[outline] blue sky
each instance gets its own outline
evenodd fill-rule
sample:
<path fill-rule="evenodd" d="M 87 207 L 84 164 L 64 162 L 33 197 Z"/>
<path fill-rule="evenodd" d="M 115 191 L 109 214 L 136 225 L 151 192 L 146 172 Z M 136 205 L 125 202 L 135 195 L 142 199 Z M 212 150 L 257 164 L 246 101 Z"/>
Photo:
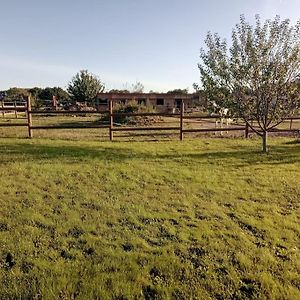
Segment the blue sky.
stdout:
<path fill-rule="evenodd" d="M 245 14 L 246 18 L 252 21 L 257 13 L 263 18 L 273 18 L 277 13 L 283 18 L 290 18 L 294 23 L 298 19 L 300 8 L 300 0 L 153 0 L 47 0 L 0 0 L 0 35 L 1 39 L 0 56 L 0 90 L 15 86 L 21 87 L 46 86 L 60 86 L 65 88 L 73 75 L 81 69 L 86 69 L 99 76 L 108 89 L 115 88 L 125 88 L 137 81 L 143 82 L 146 90 L 166 91 L 177 88 L 188 88 L 192 92 L 192 83 L 200 81 L 197 66 L 200 48 L 204 45 L 204 41 L 207 31 L 217 32 L 223 37 L 229 38 L 233 27 L 239 20 L 239 14 Z"/>

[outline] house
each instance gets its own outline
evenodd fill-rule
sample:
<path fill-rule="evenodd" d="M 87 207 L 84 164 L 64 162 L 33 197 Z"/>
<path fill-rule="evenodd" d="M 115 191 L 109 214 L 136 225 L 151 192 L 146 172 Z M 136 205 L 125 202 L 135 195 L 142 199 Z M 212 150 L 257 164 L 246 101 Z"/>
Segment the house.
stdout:
<path fill-rule="evenodd" d="M 109 102 L 112 101 L 113 105 L 116 104 L 126 104 L 132 101 L 136 101 L 138 104 L 142 105 L 151 106 L 159 112 L 167 112 L 172 113 L 180 110 L 181 102 L 184 100 L 185 110 L 190 110 L 197 104 L 201 103 L 202 101 L 204 106 L 204 101 L 198 93 L 189 94 L 173 93 L 130 93 L 124 92 L 120 93 L 116 92 L 109 92 L 105 93 L 99 93 L 97 99 L 98 99 L 97 104 L 99 110 L 107 110 L 109 106 Z"/>

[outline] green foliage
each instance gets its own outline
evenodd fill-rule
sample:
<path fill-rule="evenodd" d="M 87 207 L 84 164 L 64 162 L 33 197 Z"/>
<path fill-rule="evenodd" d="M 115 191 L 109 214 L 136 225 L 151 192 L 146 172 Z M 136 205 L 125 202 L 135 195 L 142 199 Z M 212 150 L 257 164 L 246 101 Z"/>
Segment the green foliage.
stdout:
<path fill-rule="evenodd" d="M 140 106 L 136 103 L 138 102 L 132 101 L 127 104 L 125 104 L 115 105 L 114 110 L 114 112 L 119 113 L 136 113 L 141 111 L 142 110 L 141 106 Z M 125 124 L 131 123 L 132 117 L 124 116 L 120 115 L 116 115 L 114 119 L 115 124 L 116 123 Z"/>
<path fill-rule="evenodd" d="M 20 100 L 24 99 L 28 96 L 30 96 L 32 106 L 43 106 L 43 102 L 39 100 L 52 100 L 52 96 L 56 96 L 57 100 L 64 101 L 68 101 L 70 98 L 69 94 L 66 91 L 59 87 L 51 87 L 41 88 L 37 87 L 29 88 L 21 88 L 13 87 L 15 88 L 11 88 L 5 92 L 6 96 L 5 97 L 6 100 Z"/>
<path fill-rule="evenodd" d="M 70 141 L 43 139 L 12 139 L 2 138 L 0 142 L 0 172 L 1 182 L 0 205 L 0 299 L 259 299 L 300 299 L 299 274 L 300 255 L 299 251 L 300 145 L 289 139 L 271 139 L 272 153 L 263 157 L 255 150 L 259 140 L 229 139 L 209 139 L 152 143 Z"/>
<path fill-rule="evenodd" d="M 127 93 L 143 93 L 144 91 L 144 86 L 141 82 L 137 82 L 132 84 L 131 85 L 129 88 L 127 82 L 125 86 L 126 87 L 128 88 L 120 89 L 113 89 L 108 92 L 113 93 L 118 93 L 122 94 Z"/>
<path fill-rule="evenodd" d="M 167 94 L 188 94 L 188 88 L 184 89 L 176 89 L 168 91 Z"/>
<path fill-rule="evenodd" d="M 30 93 L 32 98 L 36 99 L 36 100 L 40 98 L 40 95 L 43 90 L 43 89 L 38 87 L 35 87 L 28 89 L 29 93 Z M 53 97 L 49 98 L 50 99 Z"/>
<path fill-rule="evenodd" d="M 24 88 L 20 88 L 15 87 L 11 88 L 6 91 L 6 95 L 4 98 L 4 100 L 9 101 L 18 101 L 27 99 L 28 96 L 30 96 L 32 105 L 35 106 L 37 101 L 37 98 L 33 95 L 31 94 L 30 89 Z"/>
<path fill-rule="evenodd" d="M 91 73 L 90 73 L 86 70 L 82 70 L 74 76 L 68 86 L 67 90 L 71 96 L 71 97 L 74 101 L 81 102 L 88 102 L 93 103 L 96 98 L 98 94 L 104 90 L 104 85 L 97 76 Z"/>
<path fill-rule="evenodd" d="M 29 89 L 21 88 L 14 87 L 9 89 L 6 92 L 6 97 L 4 98 L 11 100 L 19 100 L 24 99 L 31 94 L 30 93 L 28 90 Z"/>
<path fill-rule="evenodd" d="M 114 112 L 119 113 L 125 113 L 123 114 L 130 113 L 154 113 L 155 109 L 151 106 L 147 106 L 142 104 L 138 104 L 136 101 L 132 100 L 125 104 L 115 104 L 113 108 Z M 145 116 L 127 116 L 118 115 L 114 116 L 114 122 L 118 124 L 130 124 L 141 123 L 149 121 L 149 117 Z M 108 120 L 107 116 L 103 118 L 106 120 Z"/>
<path fill-rule="evenodd" d="M 108 92 L 110 93 L 120 93 L 118 94 L 130 93 L 130 91 L 126 89 L 121 90 L 117 89 L 113 89 Z"/>
<path fill-rule="evenodd" d="M 299 78 L 300 70 L 300 22 L 291 27 L 289 19 L 283 21 L 277 16 L 273 21 L 267 20 L 261 25 L 260 17 L 256 15 L 256 23 L 253 27 L 241 15 L 240 22 L 232 31 L 232 46 L 228 49 L 226 41 L 221 39 L 218 34 L 208 33 L 206 40 L 207 50 L 201 50 L 201 62 L 199 66 L 203 87 L 209 100 L 222 107 L 229 107 L 239 117 L 243 118 L 254 131 L 263 137 L 264 145 L 263 150 L 266 151 L 266 138 L 267 132 L 282 122 L 283 118 L 293 113 L 296 109 L 299 102 L 299 92 L 295 86 L 295 82 Z M 252 118 L 258 122 L 259 128 L 251 127 Z"/>
<path fill-rule="evenodd" d="M 27 89 L 31 96 L 32 104 L 33 106 L 40 107 L 45 106 L 45 101 L 42 100 L 48 100 L 46 101 L 52 100 L 53 96 L 56 96 L 56 99 L 61 102 L 68 101 L 70 98 L 69 94 L 63 89 L 59 87 L 48 87 L 44 88 L 35 87 L 33 88 Z M 46 104 L 49 105 L 49 102 Z"/>
<path fill-rule="evenodd" d="M 45 88 L 40 90 L 38 94 L 38 98 L 44 100 L 51 100 L 53 96 L 56 96 L 57 100 L 66 101 L 70 99 L 70 97 L 68 93 L 66 91 L 59 87 L 47 87 Z"/>
<path fill-rule="evenodd" d="M 132 84 L 131 88 L 131 92 L 134 93 L 143 93 L 144 91 L 144 86 L 141 82 L 137 82 L 133 84 Z"/>

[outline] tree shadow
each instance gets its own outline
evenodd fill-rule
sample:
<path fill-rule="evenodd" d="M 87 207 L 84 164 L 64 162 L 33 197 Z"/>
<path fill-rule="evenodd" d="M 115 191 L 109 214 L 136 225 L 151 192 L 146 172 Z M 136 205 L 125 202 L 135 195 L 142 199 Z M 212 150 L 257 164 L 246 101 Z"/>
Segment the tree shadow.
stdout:
<path fill-rule="evenodd" d="M 35 160 L 35 161 L 56 160 L 61 160 L 65 162 L 74 163 L 84 160 L 96 159 L 100 160 L 121 161 L 132 157 L 132 152 L 127 149 L 120 149 L 112 147 L 102 147 L 96 148 L 72 145 L 47 145 L 31 143 L 17 143 L 15 144 L 10 144 L 0 145 L 0 164 L 18 161 Z"/>
<path fill-rule="evenodd" d="M 104 121 L 101 119 L 96 119 L 98 120 L 80 121 L 76 121 L 60 122 L 55 124 L 56 126 L 69 127 L 70 127 L 71 130 L 73 127 L 84 128 L 89 128 L 95 126 L 99 126 L 108 125 L 108 122 Z"/>
<path fill-rule="evenodd" d="M 241 150 L 233 151 L 223 151 L 211 152 L 213 151 L 194 153 L 184 153 L 177 158 L 185 160 L 192 160 L 199 163 L 204 164 L 220 164 L 225 167 L 245 167 L 245 166 L 261 164 L 266 165 L 272 165 L 289 164 L 300 163 L 300 144 L 293 147 L 276 146 L 267 154 L 262 153 L 261 151 L 250 149 Z M 174 155 L 160 155 L 160 159 L 172 159 L 176 158 Z"/>
<path fill-rule="evenodd" d="M 197 152 L 197 149 L 185 150 L 180 145 L 179 148 L 171 146 L 164 151 L 160 151 L 159 144 L 156 146 L 159 151 L 151 151 L 151 148 L 144 147 L 137 149 L 134 143 L 126 147 L 120 143 L 115 143 L 111 146 L 104 145 L 100 143 L 96 146 L 85 145 L 76 145 L 66 142 L 62 145 L 55 145 L 28 142 L 20 143 L 7 143 L 0 145 L 0 164 L 5 164 L 18 161 L 34 160 L 37 161 L 51 161 L 55 160 L 70 163 L 75 163 L 79 161 L 101 160 L 114 161 L 122 161 L 136 159 L 141 161 L 141 163 L 148 161 L 171 161 L 179 164 L 212 165 L 221 165 L 225 167 L 233 167 L 237 168 L 257 164 L 274 165 L 300 163 L 300 143 L 289 143 L 288 145 L 272 146 L 269 154 L 264 154 L 248 145 L 241 145 L 238 150 L 226 149 L 220 149 L 220 151 L 214 151 L 202 149 Z"/>

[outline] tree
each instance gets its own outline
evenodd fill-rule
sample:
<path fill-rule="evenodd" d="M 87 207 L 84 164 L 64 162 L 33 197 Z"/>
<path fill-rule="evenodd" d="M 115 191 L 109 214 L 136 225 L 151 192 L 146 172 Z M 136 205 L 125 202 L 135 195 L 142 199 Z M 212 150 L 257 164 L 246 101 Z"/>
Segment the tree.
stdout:
<path fill-rule="evenodd" d="M 144 85 L 140 82 L 135 82 L 137 83 L 132 84 L 131 91 L 133 93 L 143 93 L 144 89 Z"/>
<path fill-rule="evenodd" d="M 184 89 L 176 89 L 168 91 L 167 94 L 188 94 L 188 88 Z"/>
<path fill-rule="evenodd" d="M 24 99 L 31 94 L 30 93 L 28 90 L 29 89 L 23 88 L 14 87 L 9 89 L 6 92 L 6 98 L 12 100 L 19 100 Z"/>
<path fill-rule="evenodd" d="M 292 27 L 288 19 L 281 21 L 279 15 L 273 20 L 266 20 L 263 25 L 257 14 L 255 26 L 250 25 L 242 15 L 240 21 L 232 31 L 232 46 L 228 49 L 226 40 L 221 40 L 218 34 L 208 33 L 206 40 L 207 51 L 201 49 L 201 62 L 198 66 L 200 70 L 202 84 L 209 101 L 213 101 L 221 107 L 230 107 L 235 115 L 243 119 L 252 130 L 262 137 L 263 145 L 263 152 L 267 152 L 267 135 L 269 131 L 281 123 L 283 119 L 295 111 L 299 102 L 299 94 L 295 85 L 300 73 L 300 21 Z M 257 121 L 257 126 L 251 125 L 251 120 Z"/>
<path fill-rule="evenodd" d="M 32 98 L 37 99 L 39 98 L 39 96 L 43 89 L 38 87 L 35 87 L 31 88 L 28 90 L 31 95 Z"/>
<path fill-rule="evenodd" d="M 112 89 L 108 92 L 111 93 L 116 93 L 121 94 L 130 93 L 130 91 L 126 89 L 121 90 L 117 89 Z"/>
<path fill-rule="evenodd" d="M 2 100 L 6 97 L 7 93 L 6 91 L 0 91 L 0 100 Z"/>
<path fill-rule="evenodd" d="M 71 82 L 69 82 L 67 90 L 71 96 L 71 97 L 74 101 L 83 102 L 93 102 L 96 98 L 98 94 L 104 90 L 104 85 L 97 76 L 91 73 L 90 73 L 86 70 L 82 70 L 76 74 L 72 79 Z"/>
<path fill-rule="evenodd" d="M 54 95 L 57 99 L 57 100 L 61 100 L 64 101 L 69 100 L 70 96 L 65 90 L 59 87 L 47 87 L 43 89 L 41 89 L 38 93 L 38 98 L 44 100 L 51 100 Z"/>

